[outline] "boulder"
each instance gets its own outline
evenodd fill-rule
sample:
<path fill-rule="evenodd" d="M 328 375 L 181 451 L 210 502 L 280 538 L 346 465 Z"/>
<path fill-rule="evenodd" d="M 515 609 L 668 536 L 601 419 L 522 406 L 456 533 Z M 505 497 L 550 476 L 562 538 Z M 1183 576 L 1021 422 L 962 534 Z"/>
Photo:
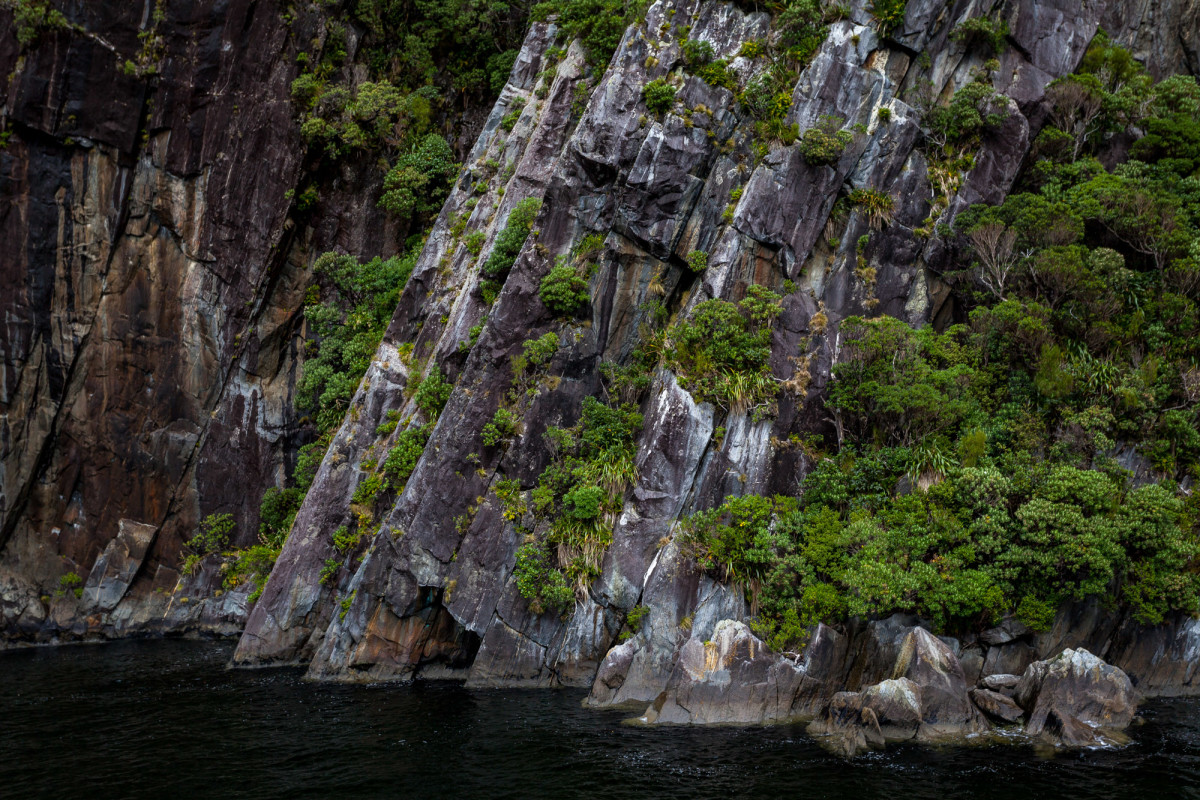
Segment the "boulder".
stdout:
<path fill-rule="evenodd" d="M 1029 714 L 1026 732 L 1062 746 L 1083 747 L 1108 745 L 1122 740 L 1113 734 L 1129 726 L 1136 712 L 1139 698 L 1127 674 L 1084 649 L 1066 649 L 1054 659 L 1035 662 L 1028 667 L 1015 688 L 1014 700 Z"/>
<path fill-rule="evenodd" d="M 863 712 L 869 712 L 875 726 L 885 741 L 902 741 L 916 738 L 923 721 L 923 710 L 921 698 L 921 688 L 907 678 L 887 679 L 860 692 Z"/>
<path fill-rule="evenodd" d="M 1024 716 L 1024 711 L 1011 697 L 996 691 L 984 688 L 971 689 L 969 694 L 973 703 L 991 719 L 1001 723 L 1015 723 Z"/>
<path fill-rule="evenodd" d="M 928 740 L 979 732 L 987 729 L 988 725 L 968 697 L 968 687 L 962 668 L 953 652 L 947 644 L 923 628 L 914 628 L 903 641 L 892 676 L 907 678 L 920 688 L 922 719 L 920 738 Z"/>
<path fill-rule="evenodd" d="M 922 628 L 911 629 L 901 642 L 890 677 L 856 692 L 841 692 L 833 696 L 823 714 L 809 725 L 808 731 L 834 752 L 848 757 L 891 742 L 906 741 L 938 741 L 979 733 L 988 729 L 988 723 L 971 701 L 962 668 L 950 645 Z"/>
<path fill-rule="evenodd" d="M 1015 693 L 1015 689 L 1020 680 L 1020 676 L 1009 674 L 995 674 L 984 677 L 979 683 L 983 687 L 1010 697 Z"/>
<path fill-rule="evenodd" d="M 722 620 L 716 624 L 711 640 L 702 642 L 696 638 L 689 639 L 681 649 L 678 662 L 664 690 L 654 701 L 640 719 L 647 723 L 684 724 L 766 724 L 786 722 L 805 716 L 806 705 L 800 702 L 822 686 L 818 679 L 808 677 L 804 666 L 773 652 L 740 621 Z"/>

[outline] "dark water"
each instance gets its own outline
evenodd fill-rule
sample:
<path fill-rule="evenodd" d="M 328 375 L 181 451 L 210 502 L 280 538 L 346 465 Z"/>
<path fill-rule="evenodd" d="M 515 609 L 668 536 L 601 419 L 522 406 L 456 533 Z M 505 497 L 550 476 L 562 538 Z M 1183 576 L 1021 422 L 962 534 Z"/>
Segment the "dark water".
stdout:
<path fill-rule="evenodd" d="M 1182 700 L 1147 704 L 1131 745 L 1121 750 L 1061 754 L 1049 760 L 1017 745 L 938 750 L 910 745 L 848 762 L 828 756 L 797 728 L 743 729 L 637 728 L 620 724 L 625 714 L 584 711 L 579 691 L 470 691 L 454 685 L 429 684 L 353 687 L 307 684 L 292 670 L 226 671 L 229 645 L 159 641 L 32 650 L 0 654 L 0 798 L 55 797 L 71 798 L 312 797 L 555 797 L 770 797 L 1021 798 L 1117 798 L 1200 797 L 1200 701 Z"/>

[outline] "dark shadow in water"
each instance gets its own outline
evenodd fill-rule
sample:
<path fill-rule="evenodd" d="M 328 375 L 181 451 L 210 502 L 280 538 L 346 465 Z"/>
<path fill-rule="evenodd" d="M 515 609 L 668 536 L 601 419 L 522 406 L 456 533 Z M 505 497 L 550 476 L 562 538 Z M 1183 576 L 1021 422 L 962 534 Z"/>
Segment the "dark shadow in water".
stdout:
<path fill-rule="evenodd" d="M 472 691 L 453 684 L 338 686 L 305 683 L 297 670 L 230 671 L 223 668 L 232 650 L 228 644 L 159 641 L 27 650 L 0 654 L 0 798 L 92 798 L 295 797 L 647 798 L 656 797 L 936 798 L 1127 798 L 1200 797 L 1200 700 L 1160 701 L 1145 706 L 1131 746 L 1117 751 L 1065 752 L 1047 761 L 1026 747 L 1004 746 L 950 749 L 903 746 L 848 762 L 828 756 L 796 727 L 757 729 L 638 728 L 620 724 L 625 715 L 581 709 L 581 691 Z"/>

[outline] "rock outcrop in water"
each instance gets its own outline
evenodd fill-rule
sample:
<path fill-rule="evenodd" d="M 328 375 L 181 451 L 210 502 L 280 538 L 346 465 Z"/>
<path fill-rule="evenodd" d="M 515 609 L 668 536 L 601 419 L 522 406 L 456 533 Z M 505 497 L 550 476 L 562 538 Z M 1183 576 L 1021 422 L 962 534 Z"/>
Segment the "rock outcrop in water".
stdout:
<path fill-rule="evenodd" d="M 683 73 L 673 102 L 687 114 L 648 114 L 641 88 L 683 63 L 681 20 L 739 75 L 752 69 L 740 47 L 767 34 L 769 16 L 727 3 L 659 0 L 625 36 L 607 68 L 590 76 L 578 41 L 553 58 L 555 21 L 535 22 L 421 253 L 386 335 L 324 459 L 261 597 L 251 604 L 248 586 L 222 593 L 215 563 L 181 578 L 180 547 L 205 514 L 229 510 L 252 540 L 258 498 L 291 464 L 303 430 L 292 400 L 303 355 L 300 314 L 312 256 L 329 248 L 385 256 L 396 248 L 394 225 L 375 208 L 379 177 L 348 164 L 342 185 L 313 218 L 300 221 L 291 197 L 305 156 L 289 97 L 296 46 L 273 3 L 194 4 L 163 22 L 166 42 L 191 47 L 150 84 L 118 70 L 117 53 L 134 49 L 141 11 L 67 5 L 76 29 L 51 32 L 25 53 L 11 31 L 0 40 L 4 121 L 16 133 L 0 155 L 6 204 L 0 211 L 4 325 L 0 332 L 0 606 L 6 636 L 27 638 L 190 629 L 242 633 L 235 664 L 306 664 L 312 677 L 347 682 L 454 676 L 477 686 L 590 686 L 589 705 L 643 708 L 647 722 L 757 724 L 813 717 L 850 752 L 892 741 L 962 736 L 1026 717 L 1026 731 L 1076 745 L 1129 724 L 1136 689 L 1147 694 L 1199 691 L 1200 623 L 1179 618 L 1150 629 L 1086 603 L 1064 608 L 1046 634 L 1009 621 L 970 640 L 939 640 L 910 617 L 815 629 L 802 656 L 772 654 L 745 624 L 751 615 L 742 594 L 698 570 L 677 539 L 677 520 L 733 494 L 793 494 L 813 463 L 790 438 L 828 425 L 819 404 L 839 353 L 838 323 L 850 316 L 886 314 L 919 326 L 951 316 L 939 271 L 950 256 L 920 229 L 1008 193 L 1048 112 L 1046 86 L 1074 69 L 1101 24 L 1160 75 L 1199 67 L 1194 3 L 911 0 L 897 29 L 881 38 L 864 1 L 855 0 L 794 84 L 786 122 L 807 130 L 828 115 L 862 127 L 834 164 L 811 166 L 796 147 L 776 144 L 756 160 L 753 128 L 728 89 Z M 513 567 L 533 515 L 501 501 L 501 480 L 530 491 L 552 458 L 544 432 L 578 422 L 582 400 L 602 392 L 601 363 L 626 361 L 655 313 L 677 318 L 711 297 L 739 301 L 754 283 L 785 295 L 771 342 L 771 377 L 786 388 L 772 417 L 700 403 L 665 369 L 648 376 L 636 469 L 595 576 L 565 615 L 539 612 L 520 591 Z M 909 91 L 929 79 L 932 97 L 949 97 L 984 67 L 984 58 L 950 37 L 958 22 L 991 13 L 1008 21 L 1010 46 L 992 70 L 1003 124 L 984 140 L 971 169 L 946 197 L 930 173 Z M 362 523 L 355 492 L 400 435 L 430 423 L 424 454 L 344 570 L 329 580 L 326 565 L 343 557 L 331 534 Z M 587 313 L 562 322 L 538 298 L 542 277 L 589 235 L 600 236 Z M 529 197 L 543 204 L 494 306 L 483 300 L 481 270 L 514 208 Z M 840 193 L 871 187 L 897 198 L 890 224 L 855 251 L 873 221 L 851 208 L 837 240 L 825 233 Z M 455 386 L 436 420 L 420 407 L 414 390 L 436 367 Z M 527 342 L 552 332 L 558 349 L 532 380 L 512 370 Z M 511 437 L 496 445 L 482 431 L 501 407 L 516 414 Z M 80 575 L 80 597 L 48 597 L 67 569 Z M 626 641 L 617 640 L 636 607 L 647 611 Z M 708 254 L 703 274 L 687 267 L 694 252 Z"/>

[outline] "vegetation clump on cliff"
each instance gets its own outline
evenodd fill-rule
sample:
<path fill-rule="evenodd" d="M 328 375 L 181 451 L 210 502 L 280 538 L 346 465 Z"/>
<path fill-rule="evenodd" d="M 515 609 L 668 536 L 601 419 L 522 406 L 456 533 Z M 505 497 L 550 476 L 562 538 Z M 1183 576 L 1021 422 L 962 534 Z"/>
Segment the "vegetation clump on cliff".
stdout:
<path fill-rule="evenodd" d="M 1002 204 L 971 207 L 944 233 L 957 254 L 957 266 L 944 275 L 961 310 L 961 322 L 940 332 L 888 318 L 843 320 L 840 329 L 842 351 L 826 401 L 837 440 L 827 448 L 805 445 L 815 463 L 798 498 L 738 497 L 683 521 L 685 547 L 703 568 L 746 589 L 758 615 L 757 628 L 776 649 L 796 646 L 814 623 L 903 611 L 919 613 L 947 632 L 989 626 L 1009 611 L 1036 630 L 1046 628 L 1060 604 L 1097 596 L 1123 606 L 1141 624 L 1160 624 L 1169 613 L 1200 613 L 1200 504 L 1178 482 L 1200 478 L 1200 248 L 1200 85 L 1180 75 L 1155 84 L 1136 62 L 1100 33 L 1077 72 L 1050 85 L 1054 109 L 1034 148 L 1035 159 Z M 1003 114 L 991 88 L 979 81 L 959 91 L 948 106 L 925 111 L 925 126 L 945 168 L 988 129 L 1002 123 Z M 1130 137 L 1129 159 L 1108 170 L 1100 161 L 1115 136 Z M 975 25 L 960 36 L 995 32 L 989 26 Z"/>
<path fill-rule="evenodd" d="M 544 609 L 566 607 L 554 599 L 564 597 L 560 586 L 571 586 L 580 593 L 599 575 L 602 556 L 612 539 L 612 525 L 623 504 L 624 490 L 636 480 L 636 440 L 644 420 L 632 404 L 613 408 L 589 396 L 583 400 L 579 422 L 571 428 L 549 428 L 545 435 L 556 456 L 539 477 L 537 486 L 528 494 L 534 519 L 544 521 L 548 529 L 542 538 L 531 532 L 518 554 L 515 570 L 522 595 Z M 510 517 L 517 521 L 525 510 L 519 487 L 512 487 L 506 504 Z"/>

